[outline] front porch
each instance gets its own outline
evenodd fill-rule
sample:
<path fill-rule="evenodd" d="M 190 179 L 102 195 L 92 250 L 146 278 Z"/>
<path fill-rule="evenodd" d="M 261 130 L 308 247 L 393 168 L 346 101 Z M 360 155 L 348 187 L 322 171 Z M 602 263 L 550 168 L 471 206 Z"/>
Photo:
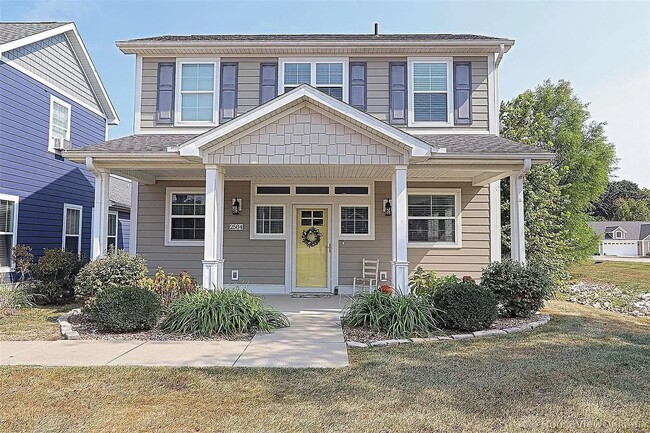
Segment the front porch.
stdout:
<path fill-rule="evenodd" d="M 93 258 L 106 251 L 107 192 L 111 172 L 133 180 L 131 252 L 145 255 L 152 271 L 159 266 L 174 272 L 185 269 L 198 276 L 205 287 L 241 286 L 261 294 L 305 292 L 331 293 L 350 291 L 353 276 L 360 276 L 363 258 L 380 260 L 379 277 L 403 292 L 408 292 L 408 276 L 418 265 L 441 274 L 471 275 L 476 278 L 489 262 L 500 259 L 500 179 L 510 177 L 512 188 L 511 208 L 513 259 L 525 261 L 523 209 L 523 177 L 533 163 L 545 162 L 549 156 L 509 141 L 486 135 L 438 135 L 419 138 L 378 120 L 312 88 L 302 86 L 201 135 L 141 135 L 110 141 L 93 149 L 71 151 L 65 156 L 84 162 L 96 176 L 95 221 L 93 232 Z"/>

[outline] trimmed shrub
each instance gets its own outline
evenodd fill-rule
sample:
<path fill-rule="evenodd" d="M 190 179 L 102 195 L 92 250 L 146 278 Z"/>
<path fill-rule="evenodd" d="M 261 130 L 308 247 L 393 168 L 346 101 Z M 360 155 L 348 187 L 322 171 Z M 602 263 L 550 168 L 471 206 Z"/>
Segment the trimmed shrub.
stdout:
<path fill-rule="evenodd" d="M 551 276 L 545 268 L 536 264 L 529 264 L 523 265 L 517 261 L 509 260 L 491 263 L 482 273 L 482 286 L 489 290 L 496 295 L 498 301 L 501 315 L 508 317 L 527 317 L 542 308 L 544 304 L 544 300 L 548 300 L 552 296 L 554 286 Z"/>
<path fill-rule="evenodd" d="M 44 254 L 39 260 L 34 270 L 35 280 L 28 283 L 29 289 L 35 296 L 35 300 L 39 303 L 54 304 L 60 305 L 74 301 L 74 279 L 84 263 L 84 259 L 79 257 L 77 254 L 59 249 L 45 249 Z"/>
<path fill-rule="evenodd" d="M 276 328 L 289 327 L 289 322 L 286 316 L 269 306 L 262 304 L 261 300 L 244 290 L 233 288 L 234 289 L 206 290 L 200 289 L 193 293 L 179 297 L 168 307 L 167 314 L 160 328 L 167 332 L 176 332 L 184 334 L 193 334 L 207 337 L 217 335 L 231 336 L 255 331 L 268 332 Z"/>
<path fill-rule="evenodd" d="M 150 329 L 156 325 L 161 315 L 161 305 L 160 300 L 156 294 L 144 288 L 132 286 L 120 286 L 107 288 L 98 293 L 96 298 L 86 306 L 86 311 L 95 322 L 100 330 L 112 332 L 130 332 Z"/>
<path fill-rule="evenodd" d="M 487 328 L 498 317 L 497 302 L 496 297 L 489 291 L 476 284 L 473 280 L 446 284 L 433 295 L 433 303 L 439 311 L 438 316 L 441 323 L 445 328 L 466 331 L 475 331 Z"/>
<path fill-rule="evenodd" d="M 144 281 L 148 272 L 145 259 L 141 255 L 131 256 L 126 252 L 122 250 L 118 250 L 93 261 L 84 266 L 78 274 L 75 281 L 74 294 L 80 299 L 90 298 L 109 288 L 129 286 L 139 287 L 143 285 Z"/>
<path fill-rule="evenodd" d="M 350 327 L 364 327 L 376 332 L 382 332 L 394 338 L 403 338 L 429 334 L 437 329 L 434 309 L 427 297 L 407 296 L 398 293 L 394 295 L 383 293 L 379 290 L 361 295 L 354 299 L 342 318 L 343 325 Z"/>

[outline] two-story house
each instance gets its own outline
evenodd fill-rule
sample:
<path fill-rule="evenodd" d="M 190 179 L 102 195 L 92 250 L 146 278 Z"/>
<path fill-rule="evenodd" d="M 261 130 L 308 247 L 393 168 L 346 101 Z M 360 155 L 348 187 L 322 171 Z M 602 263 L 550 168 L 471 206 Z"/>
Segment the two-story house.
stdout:
<path fill-rule="evenodd" d="M 35 257 L 42 255 L 44 248 L 61 248 L 90 257 L 91 243 L 91 224 L 94 201 L 94 177 L 85 167 L 64 159 L 62 153 L 69 149 L 77 149 L 106 140 L 108 125 L 118 124 L 118 117 L 74 23 L 49 22 L 45 23 L 0 23 L 0 273 L 12 271 L 11 248 L 18 243 L 32 246 Z M 123 248 L 128 244 L 123 236 L 130 221 L 127 205 L 107 210 L 106 225 L 110 227 L 103 242 L 107 245 L 114 243 Z"/>
<path fill-rule="evenodd" d="M 349 292 L 355 276 L 360 276 L 363 259 L 379 259 L 380 276 L 406 292 L 409 273 L 419 266 L 444 274 L 479 276 L 485 265 L 500 258 L 500 179 L 510 177 L 512 184 L 512 254 L 515 259 L 525 260 L 523 229 L 523 177 L 532 165 L 547 162 L 553 154 L 498 137 L 498 67 L 515 41 L 496 37 L 442 34 L 373 34 L 162 36 L 116 42 L 123 53 L 136 55 L 135 134 L 65 153 L 68 158 L 86 164 L 96 175 L 96 209 L 107 210 L 106 193 L 112 172 L 133 180 L 132 251 L 145 255 L 152 269 L 159 265 L 176 272 L 182 269 L 201 275 L 205 287 L 238 285 L 258 293 Z M 94 240 L 103 243 L 107 227 L 99 225 Z"/>

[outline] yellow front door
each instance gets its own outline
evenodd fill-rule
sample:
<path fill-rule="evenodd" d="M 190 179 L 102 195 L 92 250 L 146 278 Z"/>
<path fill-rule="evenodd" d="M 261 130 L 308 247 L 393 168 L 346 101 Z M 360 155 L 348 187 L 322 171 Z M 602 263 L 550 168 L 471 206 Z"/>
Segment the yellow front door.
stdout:
<path fill-rule="evenodd" d="M 296 216 L 296 289 L 327 289 L 328 255 L 328 210 L 321 208 L 298 208 Z"/>

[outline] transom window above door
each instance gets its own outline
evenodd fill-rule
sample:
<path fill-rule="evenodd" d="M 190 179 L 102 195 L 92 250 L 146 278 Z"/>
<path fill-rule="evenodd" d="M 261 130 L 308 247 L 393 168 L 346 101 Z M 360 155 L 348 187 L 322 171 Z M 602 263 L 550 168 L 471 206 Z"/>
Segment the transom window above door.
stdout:
<path fill-rule="evenodd" d="M 305 60 L 300 60 L 287 59 L 281 61 L 282 85 L 282 92 L 288 92 L 303 84 L 309 84 L 314 87 L 333 97 L 343 101 L 347 101 L 347 60 L 330 60 L 326 59 L 309 61 Z"/>

